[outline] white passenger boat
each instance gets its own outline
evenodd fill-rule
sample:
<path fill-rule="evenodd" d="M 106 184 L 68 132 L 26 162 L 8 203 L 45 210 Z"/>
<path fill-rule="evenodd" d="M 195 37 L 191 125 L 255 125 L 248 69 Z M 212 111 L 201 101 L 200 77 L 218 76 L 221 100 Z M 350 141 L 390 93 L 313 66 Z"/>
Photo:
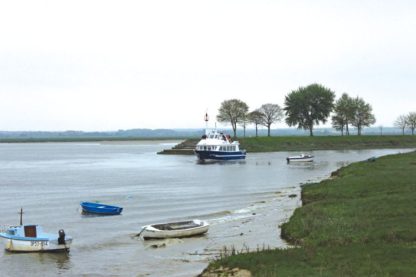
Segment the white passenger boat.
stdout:
<path fill-rule="evenodd" d="M 194 151 L 199 160 L 203 161 L 208 160 L 232 160 L 245 159 L 246 155 L 246 151 L 239 148 L 239 141 L 233 141 L 232 143 L 230 136 L 214 130 L 206 133 L 197 144 Z"/>
<path fill-rule="evenodd" d="M 70 246 L 72 242 L 72 238 L 65 234 L 64 230 L 59 230 L 56 234 L 44 233 L 42 227 L 37 225 L 22 225 L 20 226 L 14 226 L 10 227 L 4 232 L 0 232 L 0 237 L 5 239 L 6 243 L 5 250 L 13 252 L 44 252 L 65 251 L 69 251 Z"/>
<path fill-rule="evenodd" d="M 203 234 L 207 232 L 209 227 L 208 223 L 204 221 L 195 219 L 196 220 L 167 223 L 153 224 L 144 226 L 138 235 L 139 236 L 141 235 L 143 239 L 155 239 L 176 238 L 189 237 Z"/>
<path fill-rule="evenodd" d="M 287 163 L 294 162 L 312 162 L 314 157 L 314 156 L 307 154 L 301 154 L 299 155 L 286 157 Z"/>

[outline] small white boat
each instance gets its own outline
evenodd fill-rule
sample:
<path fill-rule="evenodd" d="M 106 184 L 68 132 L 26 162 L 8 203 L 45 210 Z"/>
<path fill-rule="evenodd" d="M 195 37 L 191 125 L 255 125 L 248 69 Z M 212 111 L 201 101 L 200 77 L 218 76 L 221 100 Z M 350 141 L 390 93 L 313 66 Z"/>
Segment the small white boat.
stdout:
<path fill-rule="evenodd" d="M 287 162 L 287 163 L 294 162 L 312 162 L 314 157 L 315 156 L 313 156 L 309 154 L 299 154 L 301 155 L 290 156 L 286 158 Z"/>
<path fill-rule="evenodd" d="M 196 220 L 167 223 L 154 224 L 143 226 L 142 230 L 138 235 L 143 237 L 143 239 L 157 239 L 174 238 L 178 238 L 194 236 L 203 234 L 207 232 L 210 225 L 205 221 L 194 219 Z"/>
<path fill-rule="evenodd" d="M 14 226 L 10 227 L 4 232 L 0 232 L 0 237 L 6 239 L 6 243 L 5 250 L 13 252 L 44 252 L 65 251 L 69 251 L 70 245 L 72 242 L 72 237 L 66 236 L 64 230 L 60 230 L 55 234 L 44 233 L 42 227 L 37 225 L 22 225 L 20 226 Z"/>

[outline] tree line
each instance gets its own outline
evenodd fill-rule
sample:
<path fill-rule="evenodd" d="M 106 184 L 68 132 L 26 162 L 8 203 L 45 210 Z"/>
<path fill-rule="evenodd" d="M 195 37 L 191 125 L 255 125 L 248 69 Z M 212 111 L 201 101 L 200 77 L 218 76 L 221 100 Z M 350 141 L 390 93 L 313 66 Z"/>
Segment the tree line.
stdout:
<path fill-rule="evenodd" d="M 268 131 L 268 136 L 270 136 L 271 125 L 278 122 L 281 122 L 284 117 L 287 126 L 296 126 L 300 129 L 308 130 L 312 137 L 314 126 L 320 123 L 326 123 L 332 111 L 333 113 L 331 118 L 333 127 L 344 135 L 350 135 L 350 126 L 356 127 L 358 136 L 362 134 L 362 128 L 372 126 L 376 121 L 371 105 L 367 103 L 360 97 L 350 97 L 347 93 L 343 93 L 339 99 L 335 102 L 335 93 L 329 89 L 319 84 L 314 83 L 305 87 L 300 87 L 286 95 L 283 108 L 276 104 L 268 103 L 250 112 L 247 104 L 239 99 L 233 99 L 222 101 L 217 117 L 217 121 L 231 124 L 235 138 L 238 125 L 242 126 L 245 134 L 245 129 L 247 124 L 254 124 L 257 137 L 258 133 L 258 125 L 266 126 Z M 413 126 L 412 135 L 416 126 L 416 113 L 413 113 L 413 121 L 409 120 L 410 115 L 406 117 L 405 126 Z M 404 123 L 400 121 L 399 125 L 403 126 Z"/>
<path fill-rule="evenodd" d="M 396 120 L 394 124 L 394 126 L 401 129 L 403 136 L 405 133 L 405 129 L 408 128 L 411 130 L 413 136 L 416 128 L 416 112 L 410 112 L 409 114 L 405 115 L 400 115 Z"/>

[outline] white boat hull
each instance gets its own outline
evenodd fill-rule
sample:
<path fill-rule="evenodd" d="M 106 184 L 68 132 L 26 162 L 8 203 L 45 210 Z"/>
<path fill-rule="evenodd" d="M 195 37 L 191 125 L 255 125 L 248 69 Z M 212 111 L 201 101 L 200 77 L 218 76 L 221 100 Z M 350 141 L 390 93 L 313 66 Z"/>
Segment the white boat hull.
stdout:
<path fill-rule="evenodd" d="M 292 159 L 290 158 L 289 157 L 288 162 L 312 162 L 313 160 L 313 158 L 294 158 Z"/>
<path fill-rule="evenodd" d="M 207 232 L 209 228 L 209 226 L 206 222 L 202 221 L 194 220 L 194 221 L 198 226 L 190 228 L 186 228 L 169 230 L 163 230 L 156 228 L 157 224 L 144 226 L 141 232 L 141 236 L 145 239 L 157 239 L 176 238 L 180 238 L 201 235 Z M 174 224 L 176 223 L 171 223 Z"/>
<path fill-rule="evenodd" d="M 14 252 L 44 252 L 65 251 L 69 251 L 70 246 L 72 242 L 72 238 L 65 239 L 65 244 L 58 244 L 58 240 L 35 240 L 37 239 L 30 240 L 10 239 L 6 239 L 6 243 L 5 248 L 7 251 Z"/>
<path fill-rule="evenodd" d="M 302 154 L 300 155 L 294 156 L 290 156 L 286 158 L 288 163 L 291 162 L 312 162 L 314 157 L 315 156 Z"/>

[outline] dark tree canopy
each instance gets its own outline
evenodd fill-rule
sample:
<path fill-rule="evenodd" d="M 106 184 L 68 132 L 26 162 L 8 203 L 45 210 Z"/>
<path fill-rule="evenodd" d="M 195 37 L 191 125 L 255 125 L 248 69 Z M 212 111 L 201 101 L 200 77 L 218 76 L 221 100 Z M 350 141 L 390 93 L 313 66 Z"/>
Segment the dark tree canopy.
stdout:
<path fill-rule="evenodd" d="M 248 105 L 244 102 L 240 100 L 236 99 L 232 99 L 230 100 L 226 100 L 222 102 L 217 117 L 218 122 L 230 123 L 232 127 L 234 133 L 234 137 L 236 137 L 237 124 L 242 123 L 246 118 L 248 110 Z"/>
<path fill-rule="evenodd" d="M 331 90 L 319 84 L 312 84 L 306 87 L 301 87 L 297 90 L 290 92 L 285 98 L 285 105 L 284 109 L 286 116 L 286 123 L 290 126 L 296 126 L 300 129 L 309 130 L 311 136 L 313 136 L 313 128 L 315 124 L 319 124 L 321 122 L 325 123 L 329 115 L 333 108 L 335 95 Z"/>
<path fill-rule="evenodd" d="M 263 115 L 262 117 L 261 124 L 267 127 L 268 129 L 268 136 L 270 136 L 270 129 L 272 124 L 281 121 L 283 117 L 283 112 L 281 108 L 278 104 L 272 104 L 268 103 L 261 106 L 259 110 L 262 114 Z"/>
<path fill-rule="evenodd" d="M 354 117 L 354 100 L 345 93 L 344 92 L 340 99 L 337 100 L 334 107 L 334 114 L 332 117 L 332 124 L 335 129 L 341 131 L 341 134 L 344 135 L 344 129 L 347 136 L 348 134 L 349 136 L 349 125 L 352 121 Z"/>

